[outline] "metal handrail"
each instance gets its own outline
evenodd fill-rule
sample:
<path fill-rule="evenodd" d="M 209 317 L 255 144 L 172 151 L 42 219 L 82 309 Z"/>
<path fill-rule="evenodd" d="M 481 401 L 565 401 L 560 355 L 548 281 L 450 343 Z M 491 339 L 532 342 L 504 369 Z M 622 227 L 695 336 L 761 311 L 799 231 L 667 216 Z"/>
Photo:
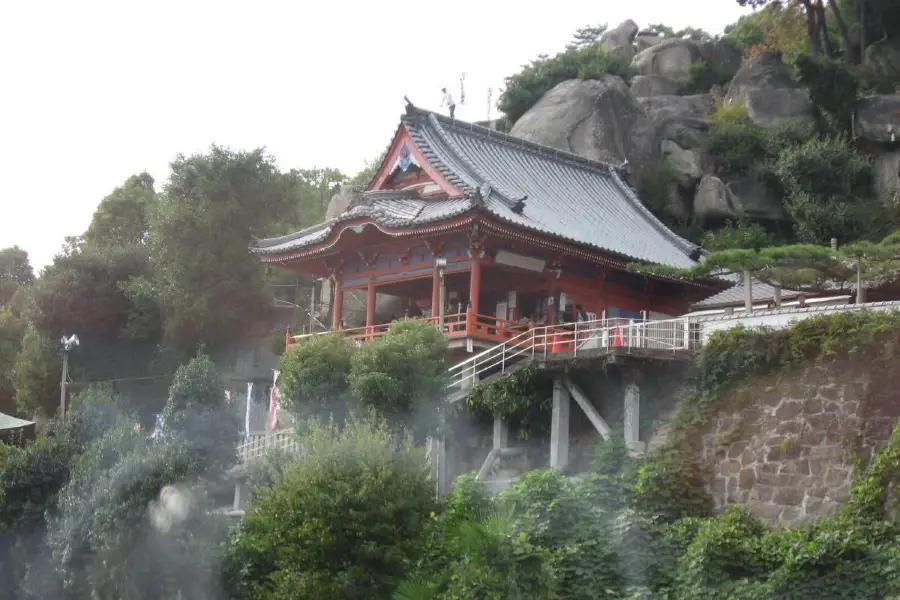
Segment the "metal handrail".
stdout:
<path fill-rule="evenodd" d="M 462 387 L 467 382 L 476 382 L 481 374 L 499 367 L 499 373 L 504 373 L 522 358 L 546 358 L 549 354 L 566 350 L 577 356 L 579 351 L 596 347 L 646 348 L 672 351 L 687 350 L 692 347 L 691 324 L 686 317 L 662 321 L 647 320 L 641 321 L 618 318 L 576 322 L 560 325 L 541 326 L 529 330 L 503 343 L 481 352 L 449 368 L 448 388 Z"/>

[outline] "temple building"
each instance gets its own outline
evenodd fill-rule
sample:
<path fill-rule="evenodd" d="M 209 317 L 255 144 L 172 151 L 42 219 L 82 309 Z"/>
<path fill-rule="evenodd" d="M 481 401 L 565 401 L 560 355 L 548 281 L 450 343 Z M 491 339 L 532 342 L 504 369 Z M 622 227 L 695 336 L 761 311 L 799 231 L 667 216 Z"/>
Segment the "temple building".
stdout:
<path fill-rule="evenodd" d="M 531 327 L 617 317 L 639 320 L 659 320 L 685 314 L 693 304 L 724 289 L 728 283 L 713 281 L 683 281 L 628 272 L 628 263 L 642 261 L 680 267 L 690 267 L 700 255 L 700 248 L 672 232 L 641 203 L 617 166 L 593 161 L 408 105 L 384 159 L 364 193 L 339 216 L 294 234 L 257 241 L 252 250 L 262 262 L 332 281 L 328 323 L 361 341 L 382 335 L 391 320 L 412 316 L 441 320 L 454 348 L 470 351 L 495 345 Z M 366 298 L 365 323 L 344 321 L 345 293 L 355 291 Z M 398 298 L 396 313 L 379 316 L 376 298 Z"/>

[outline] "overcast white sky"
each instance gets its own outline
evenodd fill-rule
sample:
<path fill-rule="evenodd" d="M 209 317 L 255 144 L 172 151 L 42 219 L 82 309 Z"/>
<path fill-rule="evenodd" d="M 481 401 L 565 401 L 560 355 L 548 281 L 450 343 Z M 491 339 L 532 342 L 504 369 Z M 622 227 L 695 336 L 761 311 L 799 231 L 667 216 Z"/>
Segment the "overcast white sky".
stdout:
<path fill-rule="evenodd" d="M 503 79 L 536 54 L 561 50 L 577 27 L 605 22 L 613 26 L 630 17 L 643 26 L 661 21 L 674 27 L 695 26 L 717 33 L 743 13 L 735 1 L 709 0 L 687 3 L 664 0 L 599 1 L 569 0 L 527 3 L 504 0 L 409 2 L 258 0 L 234 3 L 228 0 L 97 0 L 36 2 L 0 0 L 0 248 L 18 244 L 28 250 L 36 268 L 48 264 L 66 236 L 83 233 L 99 200 L 133 173 L 148 170 L 162 186 L 174 155 L 202 151 L 214 142 L 238 149 L 265 146 L 283 168 L 336 167 L 351 175 L 387 145 L 403 110 L 405 94 L 417 105 L 437 110 L 442 86 L 448 86 L 458 99 L 460 73 L 466 72 L 467 105 L 457 108 L 457 117 L 472 121 L 487 117 L 487 88 L 501 88 Z"/>

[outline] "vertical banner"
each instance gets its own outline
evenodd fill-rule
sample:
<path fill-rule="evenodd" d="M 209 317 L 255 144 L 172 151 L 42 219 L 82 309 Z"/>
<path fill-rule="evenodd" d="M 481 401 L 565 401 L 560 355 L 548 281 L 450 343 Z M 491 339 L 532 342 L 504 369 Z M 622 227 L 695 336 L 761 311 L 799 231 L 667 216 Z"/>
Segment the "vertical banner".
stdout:
<path fill-rule="evenodd" d="M 281 373 L 277 370 L 273 370 L 273 383 L 270 397 L 269 418 L 269 430 L 275 430 L 278 424 L 277 415 L 278 382 L 278 378 Z"/>
<path fill-rule="evenodd" d="M 250 441 L 250 423 L 252 395 L 252 391 L 253 383 L 248 381 L 247 388 L 245 414 L 244 433 L 245 441 Z"/>

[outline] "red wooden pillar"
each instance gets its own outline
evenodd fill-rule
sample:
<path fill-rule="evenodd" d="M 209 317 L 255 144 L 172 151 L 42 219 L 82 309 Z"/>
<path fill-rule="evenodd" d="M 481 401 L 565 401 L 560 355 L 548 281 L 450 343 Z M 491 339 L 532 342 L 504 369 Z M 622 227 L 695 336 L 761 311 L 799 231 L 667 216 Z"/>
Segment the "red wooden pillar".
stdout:
<path fill-rule="evenodd" d="M 476 315 L 480 314 L 479 311 L 479 302 L 481 278 L 481 258 L 477 253 L 472 256 L 472 262 L 470 274 L 470 301 L 472 313 Z"/>
<path fill-rule="evenodd" d="M 438 324 L 440 296 L 440 285 L 439 270 L 435 267 L 433 270 L 432 295 L 432 322 L 436 327 Z"/>
<path fill-rule="evenodd" d="M 376 287 L 373 279 L 370 279 L 368 283 L 366 309 L 366 328 L 367 339 L 371 339 L 373 337 L 375 321 L 376 295 Z"/>
<path fill-rule="evenodd" d="M 341 325 L 344 296 L 344 291 L 339 277 L 335 276 L 334 280 L 333 301 L 333 308 L 332 312 L 333 318 L 332 329 L 336 330 L 340 329 Z"/>
<path fill-rule="evenodd" d="M 467 328 L 467 335 L 472 335 L 475 330 L 475 325 L 478 321 L 480 288 L 481 280 L 481 256 L 478 252 L 472 254 L 472 261 L 470 273 L 469 299 L 468 308 L 466 316 Z"/>

